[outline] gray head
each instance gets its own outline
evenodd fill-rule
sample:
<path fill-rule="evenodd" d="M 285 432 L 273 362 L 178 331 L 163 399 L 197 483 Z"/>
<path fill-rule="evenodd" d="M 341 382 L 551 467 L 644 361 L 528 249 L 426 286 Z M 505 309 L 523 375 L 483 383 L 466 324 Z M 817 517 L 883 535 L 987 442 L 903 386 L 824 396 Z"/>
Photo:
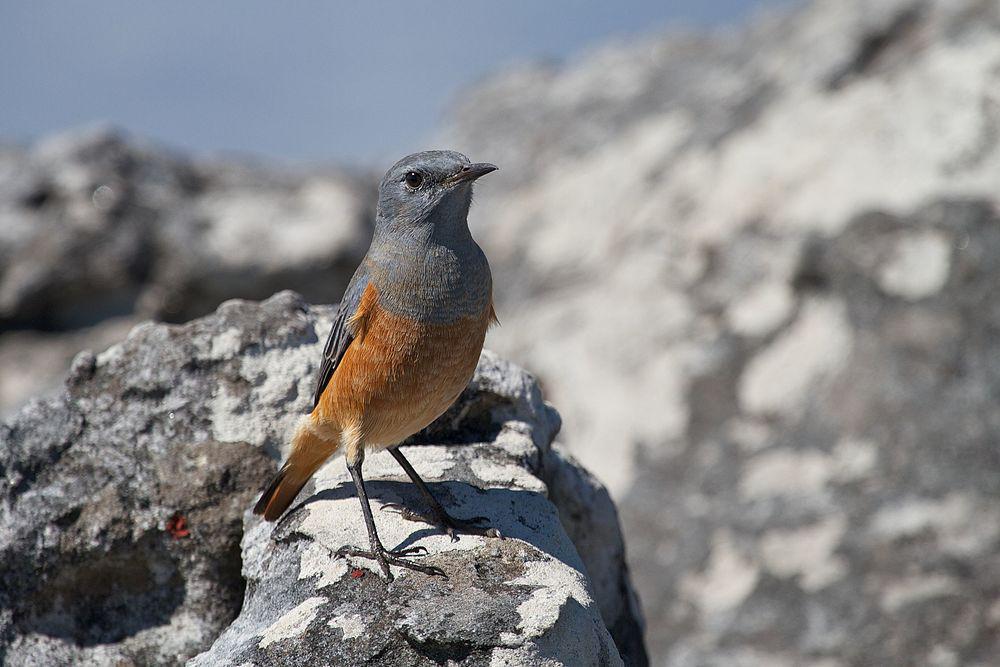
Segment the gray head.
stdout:
<path fill-rule="evenodd" d="M 380 184 L 377 217 L 377 225 L 385 231 L 393 230 L 402 231 L 415 226 L 465 226 L 472 197 L 472 183 L 480 177 L 498 168 L 490 163 L 473 163 L 464 155 L 455 151 L 435 150 L 416 153 L 402 158 L 387 171 Z"/>

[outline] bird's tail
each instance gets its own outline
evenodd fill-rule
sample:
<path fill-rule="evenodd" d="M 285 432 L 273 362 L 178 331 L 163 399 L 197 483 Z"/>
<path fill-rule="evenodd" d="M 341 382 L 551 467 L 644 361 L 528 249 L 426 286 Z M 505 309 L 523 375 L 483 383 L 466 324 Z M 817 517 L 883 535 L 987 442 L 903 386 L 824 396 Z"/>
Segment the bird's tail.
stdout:
<path fill-rule="evenodd" d="M 311 414 L 302 419 L 293 437 L 291 450 L 287 459 L 265 489 L 254 508 L 254 514 L 261 515 L 268 521 L 273 521 L 279 518 L 292 503 L 302 488 L 317 470 L 340 446 L 339 436 L 333 440 L 322 437 L 317 433 Z"/>

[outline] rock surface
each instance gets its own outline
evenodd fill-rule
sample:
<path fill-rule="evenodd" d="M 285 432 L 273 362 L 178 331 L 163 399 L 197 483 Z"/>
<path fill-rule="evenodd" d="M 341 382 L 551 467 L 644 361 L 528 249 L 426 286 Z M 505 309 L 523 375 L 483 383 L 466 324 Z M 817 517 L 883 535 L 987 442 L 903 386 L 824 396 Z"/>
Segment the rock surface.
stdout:
<path fill-rule="evenodd" d="M 276 527 L 249 515 L 249 506 L 270 474 L 287 432 L 307 404 L 315 368 L 332 313 L 328 307 L 309 308 L 293 293 L 281 293 L 262 303 L 227 302 L 213 315 L 184 325 L 142 324 L 123 342 L 97 355 L 84 351 L 75 360 L 63 393 L 31 403 L 0 429 L 0 659 L 6 664 L 177 664 L 212 646 L 195 664 L 434 664 L 445 657 L 463 665 L 506 660 L 511 664 L 622 664 L 616 640 L 629 664 L 645 664 L 641 620 L 629 580 L 616 513 L 606 490 L 551 443 L 560 422 L 529 374 L 485 352 L 475 379 L 454 409 L 413 440 L 409 458 L 459 516 L 486 515 L 509 539 L 463 538 L 454 544 L 431 529 L 379 511 L 376 519 L 386 544 L 421 544 L 432 553 L 425 559 L 447 571 L 447 580 L 404 571 L 388 586 L 363 559 L 350 562 L 330 556 L 339 545 L 366 543 L 359 505 L 339 458 L 322 469 L 296 509 Z M 387 454 L 371 455 L 365 469 L 373 502 L 400 501 L 421 510 L 418 496 Z"/>
<path fill-rule="evenodd" d="M 649 640 L 658 664 L 990 665 L 1000 650 L 1000 460 L 996 443 L 1000 427 L 1000 305 L 995 294 L 1000 281 L 1000 212 L 990 201 L 935 202 L 911 217 L 877 213 L 858 216 L 843 231 L 810 244 L 790 286 L 795 304 L 783 326 L 760 338 L 730 334 L 719 341 L 720 352 L 692 383 L 690 416 L 684 438 L 656 450 L 648 448 L 622 506 L 629 546 L 650 629 Z M 724 253 L 703 286 L 707 294 L 746 270 L 746 255 Z M 904 282 L 887 280 L 917 247 L 930 258 Z"/>
<path fill-rule="evenodd" d="M 980 0 L 819 0 L 737 30 L 698 35 L 670 34 L 603 48 L 563 67 L 526 67 L 497 76 L 464 95 L 441 142 L 500 163 L 496 185 L 477 194 L 476 224 L 495 268 L 501 322 L 489 344 L 536 372 L 565 419 L 563 434 L 577 455 L 620 499 L 630 555 L 647 616 L 652 661 L 662 665 L 991 664 L 1000 634 L 996 515 L 1000 495 L 997 318 L 1000 127 L 1000 3 Z"/>

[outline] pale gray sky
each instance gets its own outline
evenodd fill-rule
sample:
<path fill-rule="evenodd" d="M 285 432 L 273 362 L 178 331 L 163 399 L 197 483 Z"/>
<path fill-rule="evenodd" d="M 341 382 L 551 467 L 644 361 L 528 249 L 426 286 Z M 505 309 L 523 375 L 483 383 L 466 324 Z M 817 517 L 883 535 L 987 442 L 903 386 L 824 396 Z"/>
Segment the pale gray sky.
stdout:
<path fill-rule="evenodd" d="M 422 2 L 375 0 L 346 3 L 317 0 L 278 3 L 246 0 L 181 1 L 115 0 L 88 2 L 0 0 L 0 140 L 23 142 L 63 128 L 109 122 L 174 147 L 204 152 L 239 152 L 297 161 L 367 162 L 387 159 L 429 135 L 460 88 L 509 63 L 540 58 L 564 58 L 611 37 L 654 31 L 672 23 L 713 25 L 737 22 L 756 9 L 785 0 L 639 0 L 631 2 L 434 0 Z"/>

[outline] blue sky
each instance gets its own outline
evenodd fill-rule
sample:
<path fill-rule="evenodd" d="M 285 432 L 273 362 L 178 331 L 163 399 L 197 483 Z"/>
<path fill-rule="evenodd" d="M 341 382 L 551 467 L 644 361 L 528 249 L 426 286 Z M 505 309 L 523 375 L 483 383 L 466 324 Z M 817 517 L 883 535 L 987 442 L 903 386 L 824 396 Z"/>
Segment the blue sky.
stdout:
<path fill-rule="evenodd" d="M 612 37 L 653 32 L 672 24 L 703 26 L 736 23 L 758 8 L 787 3 L 782 0 L 699 0 L 612 2 L 557 0 L 392 2 L 383 0 L 342 3 L 314 0 L 284 3 L 243 0 L 182 1 L 116 0 L 89 2 L 0 0 L 0 140 L 24 142 L 60 129 L 108 122 L 174 147 L 201 152 L 246 153 L 292 161 L 381 162 L 421 144 L 463 87 L 507 64 L 542 58 L 562 59 Z"/>

